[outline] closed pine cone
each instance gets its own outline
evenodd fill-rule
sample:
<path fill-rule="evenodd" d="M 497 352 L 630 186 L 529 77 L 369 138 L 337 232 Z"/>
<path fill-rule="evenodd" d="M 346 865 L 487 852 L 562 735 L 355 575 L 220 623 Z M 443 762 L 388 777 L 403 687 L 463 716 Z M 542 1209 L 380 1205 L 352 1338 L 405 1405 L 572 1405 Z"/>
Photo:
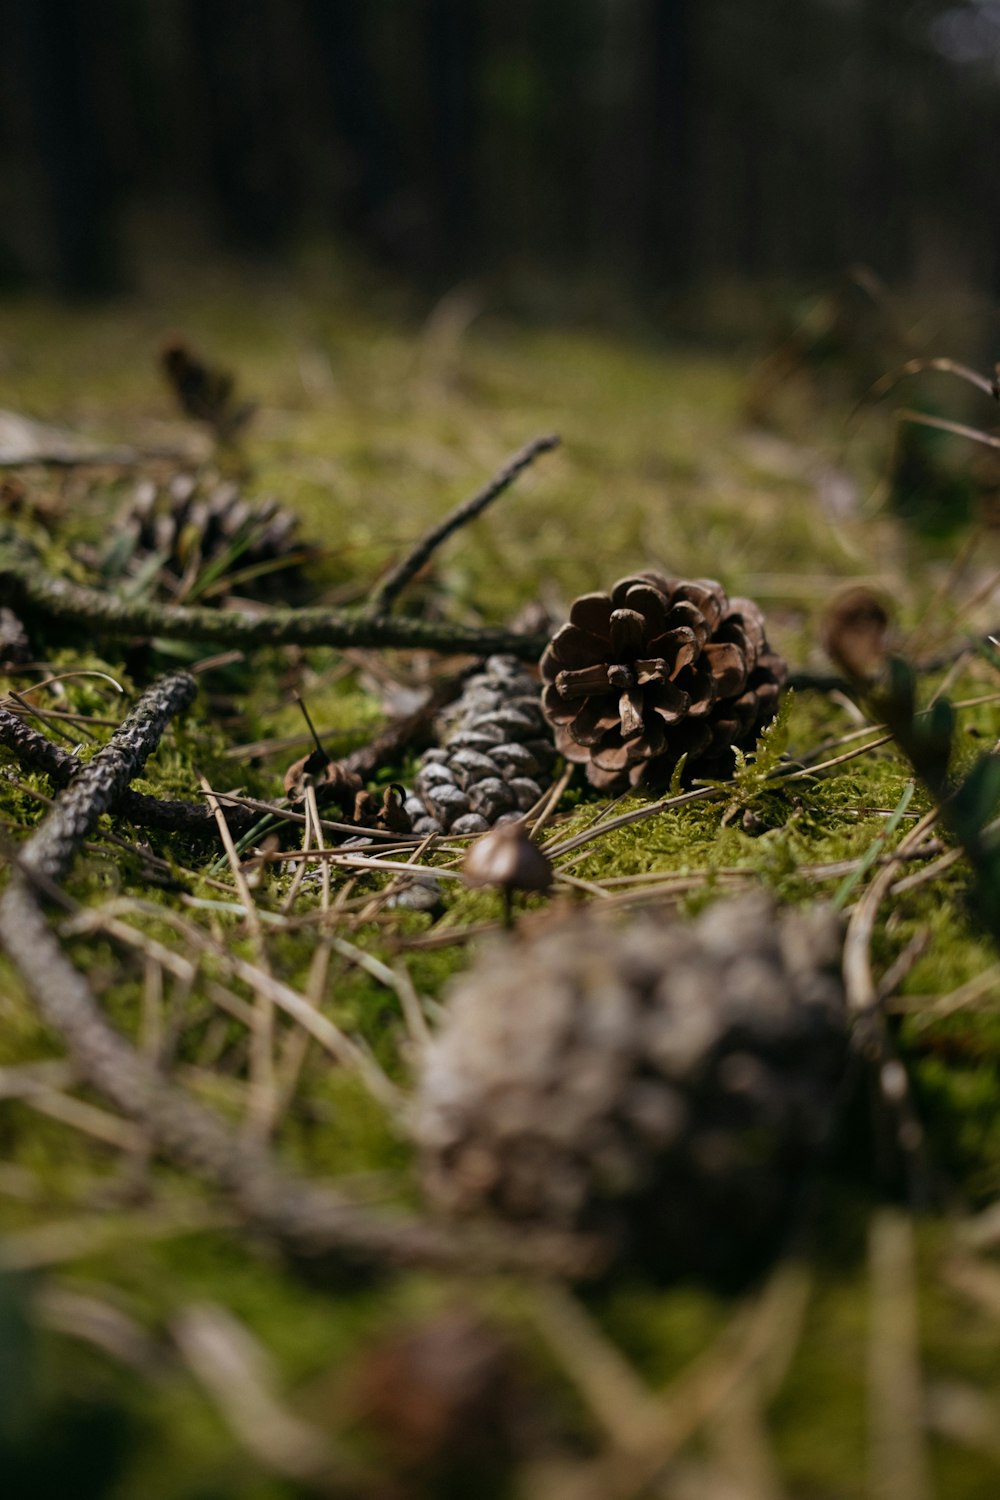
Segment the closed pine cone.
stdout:
<path fill-rule="evenodd" d="M 572 605 L 569 622 L 554 635 L 541 660 L 544 712 L 555 729 L 557 747 L 568 760 L 586 764 L 590 783 L 607 790 L 664 783 L 685 753 L 689 767 L 726 772 L 732 769 L 731 747 L 749 748 L 775 713 L 788 667 L 768 646 L 762 612 L 750 599 L 730 599 L 715 580 L 678 581 L 650 572 L 623 578 L 609 593 L 583 594 Z"/>
<path fill-rule="evenodd" d="M 840 926 L 826 908 L 779 912 L 767 898 L 755 896 L 716 904 L 691 924 L 644 917 L 618 929 L 582 914 L 488 951 L 454 984 L 442 1030 L 429 1049 L 419 1093 L 415 1130 L 430 1196 L 450 1214 L 487 1214 L 569 1230 L 605 1232 L 659 1275 L 696 1271 L 740 1276 L 780 1235 L 798 1176 L 829 1132 L 846 1055 L 846 1020 L 839 972 Z"/>
<path fill-rule="evenodd" d="M 512 657 L 495 656 L 487 659 L 483 671 L 468 679 L 460 697 L 446 714 L 441 744 L 422 755 L 413 790 L 405 804 L 415 832 L 481 833 L 504 821 L 522 816 L 551 785 L 555 751 L 539 704 L 537 676 Z"/>

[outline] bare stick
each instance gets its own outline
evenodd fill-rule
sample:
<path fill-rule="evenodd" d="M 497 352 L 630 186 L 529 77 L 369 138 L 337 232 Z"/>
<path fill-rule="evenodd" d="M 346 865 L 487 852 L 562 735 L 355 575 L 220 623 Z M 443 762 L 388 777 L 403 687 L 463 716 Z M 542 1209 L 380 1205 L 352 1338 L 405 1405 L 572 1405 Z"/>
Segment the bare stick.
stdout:
<path fill-rule="evenodd" d="M 964 364 L 947 357 L 914 358 L 881 376 L 869 389 L 855 409 L 854 415 L 865 405 L 879 400 L 904 378 L 928 371 L 933 371 L 954 375 L 979 389 L 985 394 L 997 400 L 997 393 L 994 382 Z"/>
<path fill-rule="evenodd" d="M 293 1099 L 299 1076 L 309 1049 L 311 1034 L 305 1028 L 300 1027 L 291 1033 L 283 1050 L 279 1066 L 279 1092 L 286 1107 Z M 328 939 L 321 936 L 314 950 L 309 972 L 304 999 L 318 1012 L 320 1008 L 329 969 L 331 946 Z M 308 815 L 304 830 L 303 854 L 307 853 L 312 833 L 315 832 L 318 849 L 324 848 L 315 787 L 310 780 L 306 784 L 306 804 Z M 322 914 L 327 915 L 330 902 L 330 865 L 324 862 L 322 869 Z M 286 906 L 290 910 L 308 862 L 304 857 L 296 873 Z"/>
<path fill-rule="evenodd" d="M 511 457 L 501 470 L 477 493 L 463 502 L 420 538 L 408 554 L 393 568 L 374 592 L 367 614 L 373 620 L 380 620 L 389 614 L 397 598 L 434 553 L 450 536 L 477 517 L 512 484 L 514 480 L 542 454 L 557 447 L 560 440 L 556 434 L 538 436 Z"/>
<path fill-rule="evenodd" d="M 325 1431 L 306 1422 L 281 1403 L 278 1380 L 266 1350 L 234 1315 L 216 1303 L 187 1304 L 173 1319 L 171 1331 L 181 1356 L 239 1442 L 260 1466 L 282 1477 L 310 1485 L 322 1479 L 319 1494 L 363 1494 L 357 1474 L 349 1475 L 356 1482 L 349 1487 L 347 1470 L 340 1474 L 339 1458 Z M 338 1481 L 331 1490 L 332 1469 Z"/>
<path fill-rule="evenodd" d="M 896 863 L 886 864 L 860 897 L 849 920 L 843 951 L 843 973 L 848 1010 L 852 1023 L 852 1045 L 870 1069 L 876 1109 L 887 1119 L 892 1138 L 882 1144 L 896 1146 L 905 1168 L 911 1200 L 919 1207 L 929 1203 L 932 1189 L 925 1154 L 924 1133 L 914 1103 L 905 1068 L 898 1057 L 885 1018 L 884 1000 L 872 971 L 871 945 L 879 909 L 898 873 Z M 904 836 L 894 854 L 897 860 L 913 853 L 940 816 L 934 807 Z"/>
<path fill-rule="evenodd" d="M 246 1126 L 249 1132 L 263 1139 L 269 1135 L 273 1125 L 276 1102 L 273 1059 L 274 1041 L 274 1002 L 266 987 L 258 985 L 255 989 L 254 1021 L 250 1033 L 250 1061 L 251 1101 Z M 216 821 L 239 898 L 246 911 L 246 922 L 254 947 L 256 964 L 268 978 L 272 977 L 263 931 L 255 900 L 238 855 L 223 809 L 206 778 L 202 774 L 200 781 Z"/>
<path fill-rule="evenodd" d="M 185 463 L 192 461 L 192 454 L 181 450 L 164 448 L 143 451 L 125 447 L 85 452 L 26 450 L 13 454 L 0 452 L 0 470 L 30 467 L 65 468 L 108 467 L 124 468 L 135 467 L 155 459 L 163 459 Z"/>
<path fill-rule="evenodd" d="M 869 1493 L 885 1500 L 929 1500 L 932 1493 L 924 1428 L 924 1388 L 920 1355 L 920 1334 L 917 1305 L 918 1279 L 912 1220 L 896 1209 L 881 1209 L 874 1215 L 869 1234 L 869 1277 L 870 1285 L 868 1373 Z"/>
<path fill-rule="evenodd" d="M 398 762 L 403 752 L 410 748 L 420 748 L 433 741 L 432 726 L 437 713 L 457 695 L 460 679 L 450 675 L 430 693 L 425 702 L 412 712 L 389 723 L 368 742 L 339 758 L 339 764 L 347 771 L 353 772 L 364 779 L 373 776 L 387 763 Z"/>
<path fill-rule="evenodd" d="M 317 732 L 307 706 L 300 694 L 296 692 L 293 696 L 302 713 L 318 754 L 328 762 L 330 759 Z"/>
<path fill-rule="evenodd" d="M 932 416 L 921 412 L 909 409 L 901 409 L 894 414 L 897 424 L 906 422 L 948 432 L 992 448 L 1000 448 L 1000 438 L 968 425 L 944 418 Z"/>

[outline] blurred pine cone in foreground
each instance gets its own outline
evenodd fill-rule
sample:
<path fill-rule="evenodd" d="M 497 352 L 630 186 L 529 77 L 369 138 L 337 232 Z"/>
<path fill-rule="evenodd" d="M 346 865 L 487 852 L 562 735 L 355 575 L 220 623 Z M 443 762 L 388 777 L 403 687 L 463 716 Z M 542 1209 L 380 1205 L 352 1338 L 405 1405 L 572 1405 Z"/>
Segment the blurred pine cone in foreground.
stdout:
<path fill-rule="evenodd" d="M 749 599 L 730 600 L 716 580 L 676 581 L 651 572 L 626 577 L 610 593 L 583 594 L 572 605 L 569 622 L 557 632 L 541 659 L 544 712 L 555 729 L 558 750 L 570 760 L 586 764 L 591 783 L 605 790 L 665 783 L 683 754 L 704 773 L 727 774 L 732 768 L 731 747 L 751 748 L 761 730 L 774 716 L 788 667 L 768 646 L 761 609 Z"/>
<path fill-rule="evenodd" d="M 447 1017 L 427 1056 L 414 1126 L 430 1197 L 451 1214 L 488 1214 L 565 1229 L 604 1232 L 659 1276 L 695 1271 L 725 1277 L 746 1275 L 779 1238 L 801 1171 L 829 1133 L 846 1056 L 846 1023 L 839 969 L 839 922 L 824 908 L 780 911 L 765 897 L 719 902 L 691 924 L 644 917 L 618 929 L 583 913 L 488 950 L 453 986 Z"/>

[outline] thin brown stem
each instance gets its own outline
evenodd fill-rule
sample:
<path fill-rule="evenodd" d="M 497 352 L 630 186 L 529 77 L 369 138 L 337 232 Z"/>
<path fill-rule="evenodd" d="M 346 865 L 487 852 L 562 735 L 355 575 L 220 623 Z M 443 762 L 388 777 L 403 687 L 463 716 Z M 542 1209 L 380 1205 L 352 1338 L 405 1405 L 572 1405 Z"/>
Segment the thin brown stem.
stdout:
<path fill-rule="evenodd" d="M 422 536 L 403 559 L 391 570 L 374 592 L 367 614 L 373 620 L 381 620 L 390 613 L 398 597 L 441 545 L 461 528 L 476 518 L 513 483 L 515 479 L 541 455 L 557 447 L 560 440 L 556 434 L 538 436 L 512 456 L 498 473 L 482 488 L 462 503 Z"/>

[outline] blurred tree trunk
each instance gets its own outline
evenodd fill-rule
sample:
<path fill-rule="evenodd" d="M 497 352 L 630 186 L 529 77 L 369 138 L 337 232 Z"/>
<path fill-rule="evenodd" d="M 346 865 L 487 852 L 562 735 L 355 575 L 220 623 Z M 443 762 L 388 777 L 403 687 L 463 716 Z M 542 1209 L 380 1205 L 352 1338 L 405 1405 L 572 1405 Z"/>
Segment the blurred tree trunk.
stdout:
<path fill-rule="evenodd" d="M 430 100 L 428 150 L 429 200 L 438 270 L 453 274 L 465 267 L 480 242 L 479 184 L 477 166 L 478 113 L 481 87 L 480 72 L 482 22 L 478 0 L 428 0 L 426 23 L 427 73 Z"/>
<path fill-rule="evenodd" d="M 646 145 L 640 157 L 644 206 L 642 236 L 644 270 L 656 283 L 682 287 L 690 281 L 694 268 L 698 187 L 695 151 L 698 90 L 695 9 L 697 0 L 646 0 L 645 23 L 640 41 L 640 55 L 646 58 L 647 94 L 649 101 Z"/>
<path fill-rule="evenodd" d="M 7 0 L 2 59 L 8 86 L 0 100 L 0 196 L 12 252 L 71 291 L 97 291 L 115 280 L 115 200 L 173 211 L 186 200 L 236 248 L 275 251 L 303 230 L 344 233 L 436 284 L 503 266 L 551 298 L 568 272 L 641 298 L 721 275 L 823 277 L 863 260 L 891 279 L 986 281 L 999 257 L 990 162 L 1000 91 L 990 47 L 948 30 L 965 62 L 946 58 L 941 26 L 983 26 L 984 9 L 966 0 L 562 0 L 193 0 Z M 31 212 L 45 203 L 44 225 L 34 227 Z"/>
<path fill-rule="evenodd" d="M 644 24 L 650 0 L 602 0 L 600 11 L 602 26 L 593 48 L 593 102 L 599 126 L 593 154 L 593 188 L 589 229 L 596 263 L 618 287 L 639 285 L 647 262 L 649 226 L 646 219 L 651 176 L 658 177 L 657 165 L 652 162 L 651 124 L 655 109 L 650 71 L 646 65 Z"/>
<path fill-rule="evenodd" d="M 380 83 L 385 71 L 379 69 L 373 51 L 364 5 L 355 0 L 302 0 L 309 33 L 318 48 L 333 124 L 342 158 L 343 188 L 338 205 L 340 222 L 378 250 L 392 250 L 394 204 L 403 187 L 399 139 L 394 139 L 382 107 Z"/>
<path fill-rule="evenodd" d="M 100 137 L 98 111 L 92 94 L 97 81 L 92 52 L 93 30 L 86 0 L 12 0 L 12 38 L 22 60 L 32 117 L 34 140 L 51 233 L 52 267 L 58 286 L 67 293 L 88 295 L 113 290 L 118 280 L 112 187 L 106 154 Z"/>
<path fill-rule="evenodd" d="M 295 177 L 283 128 L 285 118 L 272 47 L 267 44 L 272 17 L 265 0 L 186 0 L 186 23 L 200 86 L 200 107 L 210 188 L 228 241 L 254 251 L 274 251 L 287 238 L 295 223 L 297 207 L 294 196 Z"/>
<path fill-rule="evenodd" d="M 915 247 L 908 242 L 906 221 L 914 206 L 907 189 L 907 160 L 921 177 L 918 143 L 900 139 L 906 128 L 906 100 L 912 86 L 913 59 L 911 46 L 896 6 L 886 5 L 885 0 L 864 0 L 860 15 L 860 43 L 863 68 L 859 105 L 864 122 L 855 223 L 855 242 L 859 248 L 857 254 L 886 278 L 906 276 L 912 267 Z"/>

